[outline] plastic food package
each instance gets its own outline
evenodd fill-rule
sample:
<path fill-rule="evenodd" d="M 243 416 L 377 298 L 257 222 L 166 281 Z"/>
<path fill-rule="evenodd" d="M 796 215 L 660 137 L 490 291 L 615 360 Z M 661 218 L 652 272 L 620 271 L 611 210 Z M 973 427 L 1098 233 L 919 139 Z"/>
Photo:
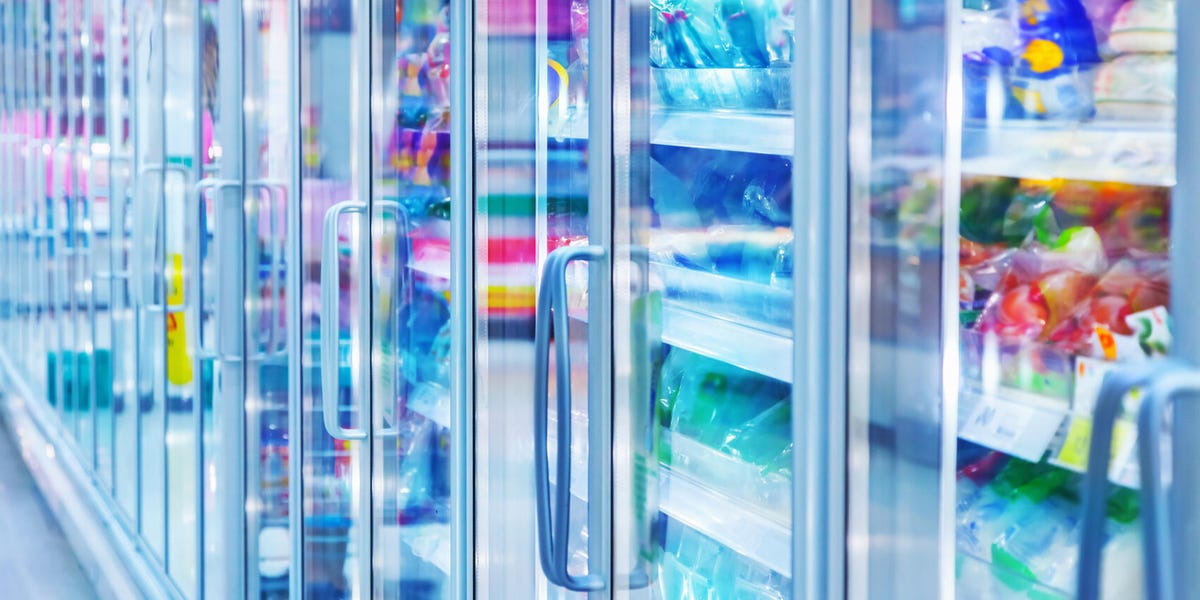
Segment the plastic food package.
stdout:
<path fill-rule="evenodd" d="M 1096 229 L 1103 243 L 1106 255 L 1112 260 L 1130 256 L 1142 256 L 1165 253 L 1168 241 L 1170 197 L 1168 188 L 1141 186 L 1111 182 L 1091 182 L 1060 180 L 1022 180 L 1019 193 L 1031 195 L 1044 194 L 1052 198 L 1048 211 L 1041 212 L 1033 222 L 1037 240 L 1050 245 L 1063 231 L 1077 227 L 1091 227 Z"/>
<path fill-rule="evenodd" d="M 1117 13 L 1129 0 L 1082 0 L 1088 16 L 1092 23 L 1098 44 L 1102 47 L 1106 46 L 1112 27 L 1113 21 Z"/>
<path fill-rule="evenodd" d="M 1034 243 L 1014 254 L 1009 268 L 981 314 L 978 328 L 983 332 L 994 333 L 1003 338 L 1027 340 L 1041 339 L 1060 322 L 1085 298 L 1107 266 L 1107 260 L 1098 234 L 1091 228 L 1074 228 L 1064 232 L 1053 245 Z"/>
<path fill-rule="evenodd" d="M 662 368 L 659 397 L 660 422 L 666 422 L 671 431 L 761 467 L 770 468 L 778 466 L 778 456 L 786 451 L 791 444 L 790 431 L 790 385 L 734 367 L 725 363 L 674 348 L 669 354 Z"/>
<path fill-rule="evenodd" d="M 1092 96 L 1093 68 L 1101 61 L 1092 25 L 1080 0 L 1020 0 L 1016 18 L 1022 44 L 1013 79 L 1013 92 L 1029 117 L 1075 119 L 1089 117 L 1093 113 Z"/>
<path fill-rule="evenodd" d="M 1078 305 L 1071 316 L 1052 330 L 1048 338 L 1055 346 L 1079 354 L 1102 356 L 1100 349 L 1093 347 L 1093 335 L 1099 326 L 1112 333 L 1129 336 L 1136 334 L 1128 322 L 1128 317 L 1134 313 L 1165 306 L 1169 301 L 1168 261 L 1164 258 L 1150 258 L 1136 261 L 1131 259 L 1122 260 L 1114 264 L 1098 282 L 1085 301 Z"/>
<path fill-rule="evenodd" d="M 792 231 L 785 228 L 764 229 L 755 227 L 722 226 L 700 231 L 665 233 L 655 236 L 651 248 L 651 257 L 657 262 L 783 288 L 790 288 L 792 272 Z"/>
<path fill-rule="evenodd" d="M 970 180 L 962 194 L 960 214 L 960 233 L 965 239 L 984 244 L 1000 244 L 1015 246 L 1023 242 L 1034 228 L 1037 216 L 1049 203 L 1052 196 L 1041 187 L 1025 185 L 1023 180 L 1000 177 L 981 177 Z"/>
<path fill-rule="evenodd" d="M 1129 54 L 1117 58 L 1105 64 L 1098 70 L 1094 85 L 1094 99 L 1098 118 L 1108 119 L 1157 121 L 1174 120 L 1176 111 L 1176 58 L 1174 54 Z"/>
<path fill-rule="evenodd" d="M 962 22 L 964 95 L 964 114 L 966 118 L 978 119 L 1001 116 L 1011 118 L 1020 117 L 1020 108 L 1011 93 L 1010 71 L 1021 43 L 1008 10 L 978 10 L 964 9 Z"/>
<path fill-rule="evenodd" d="M 1114 51 L 1122 53 L 1175 53 L 1177 42 L 1175 0 L 1131 0 L 1118 11 L 1113 22 L 1108 42 Z"/>

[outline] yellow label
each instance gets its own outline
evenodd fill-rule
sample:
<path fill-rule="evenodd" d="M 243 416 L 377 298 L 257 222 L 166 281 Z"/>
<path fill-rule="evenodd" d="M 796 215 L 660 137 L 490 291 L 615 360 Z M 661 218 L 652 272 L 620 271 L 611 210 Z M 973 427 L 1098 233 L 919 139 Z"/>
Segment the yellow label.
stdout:
<path fill-rule="evenodd" d="M 1090 446 L 1092 429 L 1092 419 L 1085 417 L 1077 417 L 1072 419 L 1066 438 L 1059 453 L 1056 458 L 1057 462 L 1069 467 L 1082 471 L 1086 471 Z M 1132 438 L 1133 426 L 1128 421 L 1118 420 L 1115 424 L 1112 441 L 1110 459 L 1120 455 Z"/>
<path fill-rule="evenodd" d="M 191 359 L 187 351 L 187 345 L 185 316 L 183 312 L 172 312 L 168 311 L 166 315 L 167 376 L 169 383 L 183 385 L 190 383 L 193 378 Z M 168 307 L 183 306 L 184 300 L 182 254 L 172 254 L 167 276 L 167 303 Z"/>
<path fill-rule="evenodd" d="M 1032 71 L 1036 73 L 1046 73 L 1058 68 L 1063 64 L 1064 56 L 1061 47 L 1052 41 L 1041 39 L 1035 39 L 1028 44 L 1022 57 L 1028 62 Z"/>

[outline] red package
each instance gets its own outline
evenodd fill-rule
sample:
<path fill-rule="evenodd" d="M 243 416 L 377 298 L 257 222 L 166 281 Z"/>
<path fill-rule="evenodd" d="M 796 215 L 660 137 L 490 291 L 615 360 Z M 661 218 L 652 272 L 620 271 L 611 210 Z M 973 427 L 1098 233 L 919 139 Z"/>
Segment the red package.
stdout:
<path fill-rule="evenodd" d="M 1071 316 L 1052 330 L 1048 339 L 1057 347 L 1076 353 L 1091 353 L 1093 334 L 1098 326 L 1106 327 L 1110 332 L 1123 335 L 1134 335 L 1125 319 L 1130 314 L 1168 304 L 1169 298 L 1169 285 L 1168 262 L 1163 256 L 1137 260 L 1125 259 L 1118 262 L 1101 278 L 1087 298 L 1073 312 Z"/>
<path fill-rule="evenodd" d="M 1091 228 L 1079 228 L 1065 232 L 1054 247 L 1032 244 L 1015 252 L 1008 268 L 983 310 L 978 327 L 980 331 L 995 333 L 1004 339 L 1044 340 L 1046 335 L 1072 314 L 1076 306 L 1086 298 L 1107 266 L 1103 248 L 1095 230 Z"/>

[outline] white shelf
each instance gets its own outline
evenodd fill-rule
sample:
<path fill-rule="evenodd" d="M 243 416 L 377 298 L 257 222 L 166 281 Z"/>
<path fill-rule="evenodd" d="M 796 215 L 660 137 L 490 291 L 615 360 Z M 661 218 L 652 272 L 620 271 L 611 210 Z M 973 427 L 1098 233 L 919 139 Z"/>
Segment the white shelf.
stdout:
<path fill-rule="evenodd" d="M 726 495 L 687 474 L 662 466 L 659 472 L 658 483 L 659 509 L 678 522 L 715 540 L 721 544 L 787 577 L 792 576 L 790 559 L 792 543 L 790 517 L 781 520 L 753 507 L 751 502 Z M 587 432 L 586 418 L 572 414 L 572 442 L 576 447 L 572 457 L 570 492 L 575 498 L 587 501 L 587 467 L 581 460 L 581 441 L 586 440 Z M 549 447 L 552 462 L 558 454 L 553 437 Z M 549 430 L 554 431 L 558 418 L 552 413 L 549 417 Z M 555 471 L 550 469 L 551 483 L 555 484 Z M 684 441 L 680 436 L 675 436 L 675 444 Z"/>
<path fill-rule="evenodd" d="M 972 123 L 963 126 L 963 174 L 1002 176 L 1038 179 L 1059 178 L 1092 181 L 1112 181 L 1143 185 L 1170 186 L 1175 185 L 1175 134 L 1174 129 L 1147 123 L 1096 122 L 1084 123 L 1057 123 L 1033 121 L 1007 121 L 992 125 Z"/>
<path fill-rule="evenodd" d="M 795 140 L 794 121 L 791 115 L 784 112 L 711 110 L 673 110 L 659 108 L 652 112 L 650 140 L 652 144 L 683 147 L 747 152 L 760 154 L 789 156 L 793 154 Z M 552 138 L 584 140 L 588 135 L 587 112 L 582 112 L 550 134 Z"/>
<path fill-rule="evenodd" d="M 660 491 L 660 509 L 675 520 L 710 537 L 733 550 L 787 577 L 791 577 L 791 558 L 792 539 L 790 523 L 781 523 L 746 507 L 748 503 L 721 494 L 687 476 L 677 474 L 664 468 Z"/>
<path fill-rule="evenodd" d="M 740 368 L 790 383 L 793 378 L 792 339 L 745 323 L 734 322 L 691 309 L 684 303 L 666 301 L 663 306 L 662 323 L 662 339 L 664 343 L 736 366 Z"/>
<path fill-rule="evenodd" d="M 657 110 L 651 115 L 651 143 L 660 145 L 748 152 L 760 154 L 789 156 L 793 154 L 795 140 L 794 119 L 785 113 L 714 111 Z"/>

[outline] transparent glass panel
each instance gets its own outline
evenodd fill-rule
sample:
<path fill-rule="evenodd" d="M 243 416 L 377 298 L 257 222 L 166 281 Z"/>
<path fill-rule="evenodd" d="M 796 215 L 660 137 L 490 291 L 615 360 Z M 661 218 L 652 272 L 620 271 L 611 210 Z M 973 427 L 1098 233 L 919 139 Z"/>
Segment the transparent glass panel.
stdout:
<path fill-rule="evenodd" d="M 850 235 L 851 239 L 848 378 L 850 405 L 849 428 L 848 593 L 873 597 L 935 597 L 941 593 L 951 572 L 939 545 L 946 537 L 947 481 L 942 359 L 944 254 L 942 240 L 946 105 L 945 88 L 945 7 L 939 2 L 871 0 L 854 4 L 851 11 Z"/>
<path fill-rule="evenodd" d="M 33 246 L 33 255 L 29 280 L 33 294 L 34 314 L 29 327 L 30 352 L 26 359 L 36 394 L 49 398 L 48 373 L 51 325 L 49 318 L 50 309 L 48 255 L 51 244 L 49 234 L 48 200 L 50 192 L 50 155 L 53 143 L 50 136 L 52 117 L 52 87 L 49 69 L 51 64 L 50 47 L 50 11 L 45 3 L 36 3 L 31 12 L 31 33 L 33 37 L 33 68 L 31 72 L 32 100 L 35 106 L 32 125 L 33 137 L 29 148 L 31 193 L 30 198 L 31 235 Z"/>
<path fill-rule="evenodd" d="M 67 397 L 68 364 L 74 362 L 64 355 L 73 343 L 74 333 L 70 321 L 72 312 L 68 295 L 69 272 L 72 265 L 73 253 L 71 228 L 75 174 L 73 169 L 74 137 L 70 115 L 74 66 L 69 47 L 72 12 L 66 0 L 53 0 L 49 5 L 50 16 L 48 45 L 50 98 L 49 131 L 48 182 L 46 202 L 48 302 L 47 327 L 43 333 L 48 338 L 46 359 L 48 400 L 59 415 L 68 434 L 74 436 L 76 432 L 76 415 L 74 397 Z"/>
<path fill-rule="evenodd" d="M 549 398 L 534 399 L 535 355 L 534 326 L 539 286 L 548 254 L 558 249 L 589 244 L 587 3 L 537 0 L 522 3 L 488 2 L 476 4 L 475 87 L 487 92 L 475 98 L 475 194 L 476 392 L 475 505 L 482 508 L 475 518 L 477 589 L 488 597 L 582 597 L 548 581 L 538 554 L 535 464 L 548 461 L 552 495 L 557 485 L 569 487 L 567 539 L 553 541 L 566 546 L 567 572 L 577 576 L 608 562 L 608 555 L 590 555 L 590 549 L 607 535 L 604 525 L 597 534 L 589 518 L 602 518 L 602 511 L 589 505 L 589 433 L 592 405 L 608 404 L 606 398 L 589 398 L 588 370 L 588 274 L 604 272 L 603 263 L 574 262 L 566 271 L 567 305 L 555 306 L 555 314 L 568 313 L 567 331 L 553 331 L 552 343 L 568 344 L 571 402 L 567 413 L 557 410 L 558 380 L 548 374 Z M 548 456 L 534 456 L 534 402 L 548 403 Z M 556 481 L 559 453 L 571 466 L 571 481 Z M 563 448 L 556 433 L 561 421 L 571 433 L 570 446 Z M 552 374 L 557 367 L 553 359 L 547 367 Z"/>
<path fill-rule="evenodd" d="M 138 528 L 153 552 L 165 564 L 167 559 L 165 494 L 167 485 L 165 435 L 167 413 L 165 409 L 165 331 L 164 248 L 164 195 L 167 180 L 172 180 L 174 193 L 185 184 L 178 171 L 181 165 L 169 166 L 164 134 L 165 123 L 164 80 L 166 74 L 166 46 L 162 2 L 148 0 L 127 6 L 131 21 L 133 103 L 131 111 L 134 122 L 134 197 L 130 211 L 132 230 L 130 269 L 132 281 L 136 347 L 135 352 L 136 368 L 130 408 L 138 415 Z"/>
<path fill-rule="evenodd" d="M 92 91 L 94 81 L 91 52 L 91 3 L 80 0 L 70 0 L 72 17 L 70 53 L 74 67 L 72 74 L 73 91 L 69 116 L 75 136 L 72 166 L 75 176 L 69 236 L 72 254 L 68 276 L 67 298 L 72 311 L 69 323 L 74 332 L 74 339 L 65 359 L 71 367 L 65 380 L 77 414 L 77 438 L 83 465 L 95 469 L 95 433 L 93 382 L 94 315 L 92 299 L 93 245 L 92 224 L 94 200 L 92 188 L 93 166 L 91 147 L 94 124 L 91 120 L 93 102 Z"/>
<path fill-rule="evenodd" d="M 369 358 L 369 225 L 367 219 L 369 181 L 364 178 L 369 162 L 367 120 L 369 29 L 365 16 L 354 9 L 357 3 L 339 1 L 303 3 L 300 46 L 301 210 L 300 234 L 302 286 L 300 290 L 302 370 L 302 468 L 304 589 L 296 591 L 306 598 L 355 597 L 366 594 L 370 586 L 370 467 L 366 440 L 370 419 L 365 412 L 368 396 L 367 365 Z"/>
<path fill-rule="evenodd" d="M 244 282 L 246 315 L 245 346 L 247 352 L 246 395 L 248 455 L 246 480 L 248 484 L 247 569 L 249 595 L 258 598 L 288 598 L 289 568 L 300 557 L 293 557 L 289 521 L 289 380 L 292 373 L 287 352 L 287 306 L 293 306 L 289 270 L 297 268 L 286 255 L 293 237 L 288 220 L 297 197 L 291 188 L 298 150 L 292 147 L 293 107 L 297 85 L 290 72 L 291 30 L 289 1 L 276 0 L 252 4 L 243 16 L 244 126 L 245 138 L 243 167 L 246 192 Z"/>
<path fill-rule="evenodd" d="M 373 99 L 371 223 L 373 463 L 374 598 L 450 598 L 451 512 L 450 347 L 451 323 L 450 292 L 450 200 L 449 2 L 393 0 L 375 4 L 371 87 Z"/>
<path fill-rule="evenodd" d="M 821 293 L 793 288 L 792 176 L 795 130 L 791 99 L 793 61 L 795 21 L 791 3 L 734 1 L 707 3 L 650 2 L 631 17 L 630 75 L 618 72 L 618 81 L 631 80 L 634 114 L 618 124 L 617 155 L 633 158 L 616 177 L 630 184 L 623 194 L 618 186 L 614 281 L 617 291 L 614 321 L 617 364 L 614 506 L 617 532 L 615 587 L 619 595 L 633 597 L 791 598 L 792 505 L 793 293 Z"/>
<path fill-rule="evenodd" d="M 110 276 L 107 280 L 111 296 L 111 306 L 113 483 L 117 502 L 130 522 L 137 523 L 139 422 L 140 404 L 137 392 L 137 354 L 138 344 L 135 296 L 137 239 L 133 211 L 139 199 L 141 179 L 135 176 L 135 129 L 138 125 L 133 117 L 135 72 L 136 37 L 131 34 L 132 17 L 123 7 L 123 3 L 115 0 L 107 3 L 108 25 L 106 41 L 106 122 L 112 126 L 106 129 L 109 148 L 109 212 L 108 217 L 111 245 L 108 259 Z"/>
<path fill-rule="evenodd" d="M 87 66 L 84 70 L 88 90 L 84 97 L 88 99 L 85 121 L 91 129 L 87 146 L 89 174 L 87 179 L 90 204 L 84 229 L 88 242 L 88 270 L 85 276 L 82 293 L 89 303 L 91 314 L 92 340 L 88 352 L 87 370 L 88 394 L 93 413 L 95 471 L 102 488 L 115 497 L 114 456 L 114 416 L 112 399 L 113 375 L 113 304 L 115 283 L 111 261 L 114 245 L 113 211 L 114 183 L 111 129 L 121 127 L 121 119 L 108 110 L 109 85 L 119 86 L 120 78 L 113 76 L 108 59 L 119 60 L 119 54 L 109 54 L 108 35 L 119 35 L 119 30 L 110 19 L 106 3 L 88 4 L 84 24 L 85 44 L 81 44 Z"/>

